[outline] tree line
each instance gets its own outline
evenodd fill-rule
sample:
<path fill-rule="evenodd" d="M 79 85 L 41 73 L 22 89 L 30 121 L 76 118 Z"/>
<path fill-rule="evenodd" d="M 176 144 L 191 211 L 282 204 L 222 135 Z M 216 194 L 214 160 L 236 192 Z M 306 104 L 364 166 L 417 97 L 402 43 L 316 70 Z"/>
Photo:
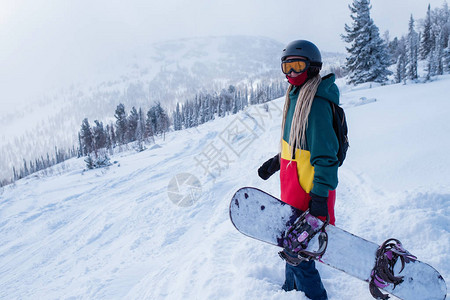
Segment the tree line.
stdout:
<path fill-rule="evenodd" d="M 219 117 L 237 113 L 249 105 L 263 103 L 281 96 L 285 93 L 287 83 L 283 80 L 270 80 L 256 84 L 252 83 L 238 87 L 230 85 L 227 89 L 223 89 L 219 92 L 200 92 L 193 99 L 187 100 L 183 103 L 177 103 L 176 108 L 170 115 L 160 102 L 156 102 L 146 113 L 140 108 L 132 107 L 128 113 L 124 104 L 120 103 L 114 112 L 114 120 L 105 125 L 102 121 L 96 120 L 91 124 L 87 118 L 83 118 L 78 135 L 78 145 L 66 150 L 55 148 L 54 153 L 28 161 L 24 160 L 22 166 L 12 168 L 13 176 L 9 179 L 0 180 L 0 186 L 4 186 L 29 175 L 49 168 L 73 157 L 85 157 L 86 168 L 95 168 L 110 165 L 109 155 L 113 154 L 117 147 L 132 145 L 136 151 L 144 151 L 146 144 L 155 142 L 155 137 L 159 136 L 163 138 L 170 129 L 177 130 L 194 127 Z"/>
<path fill-rule="evenodd" d="M 9 180 L 3 178 L 0 182 L 0 186 L 6 185 L 32 174 L 49 168 L 77 155 L 77 151 L 74 147 L 65 150 L 55 147 L 54 151 L 51 156 L 48 152 L 45 157 L 41 156 L 33 160 L 26 161 L 28 160 L 23 159 L 23 164 L 20 168 L 12 167 L 12 178 Z"/>
<path fill-rule="evenodd" d="M 263 103 L 284 95 L 286 88 L 286 82 L 278 80 L 256 84 L 251 83 L 237 87 L 232 85 L 218 92 L 200 92 L 192 99 L 176 104 L 176 109 L 169 115 L 160 103 L 156 103 L 144 114 L 141 108 L 137 109 L 133 107 L 128 114 L 123 104 L 118 105 L 114 114 L 116 121 L 105 125 L 96 119 L 92 127 L 86 117 L 82 122 L 78 137 L 78 147 L 64 150 L 55 147 L 54 153 L 28 161 L 24 160 L 22 166 L 12 168 L 12 178 L 0 180 L 0 186 L 6 185 L 31 174 L 48 168 L 76 156 L 86 156 L 87 167 L 92 168 L 109 164 L 108 152 L 112 154 L 115 147 L 133 143 L 137 151 L 144 151 L 146 143 L 153 142 L 156 135 L 164 136 L 172 124 L 174 130 L 194 127 L 219 117 L 237 113 L 251 104 Z M 450 12 L 446 2 L 439 8 L 432 9 L 429 4 L 424 19 L 417 22 L 411 14 L 409 21 L 407 34 L 390 40 L 388 31 L 381 37 L 378 28 L 370 17 L 370 0 L 354 0 L 349 7 L 353 23 L 344 25 L 345 33 L 341 37 L 350 45 L 347 49 L 348 54 L 344 71 L 348 74 L 348 83 L 353 84 L 368 82 L 376 82 L 385 83 L 392 74 L 395 82 L 419 79 L 418 66 L 420 60 L 425 66 L 425 79 L 428 80 L 433 76 L 450 72 Z"/>
<path fill-rule="evenodd" d="M 78 157 L 86 156 L 85 161 L 89 169 L 110 165 L 108 153 L 113 153 L 113 149 L 117 146 L 127 145 L 134 142 L 136 151 L 141 151 L 145 150 L 145 143 L 154 141 L 154 136 L 159 135 L 163 136 L 168 131 L 171 124 L 169 117 L 165 109 L 162 107 L 160 102 L 156 102 L 144 115 L 142 108 L 137 109 L 133 106 L 128 114 L 123 103 L 119 104 L 116 109 L 114 115 L 116 121 L 104 126 L 102 121 L 95 120 L 92 127 L 86 117 L 83 121 L 78 136 L 79 150 Z"/>
<path fill-rule="evenodd" d="M 342 35 L 343 40 L 351 45 L 347 49 L 348 55 L 345 68 L 348 73 L 348 83 L 353 84 L 368 82 L 378 82 L 383 83 L 388 80 L 388 76 L 393 75 L 394 81 L 398 83 L 408 79 L 413 80 L 418 80 L 418 60 L 425 61 L 426 80 L 428 80 L 433 76 L 450 72 L 450 45 L 449 41 L 450 29 L 450 15 L 448 6 L 445 1 L 442 7 L 433 9 L 428 5 L 426 16 L 421 25 L 417 26 L 414 18 L 411 14 L 408 25 L 408 33 L 400 38 L 395 37 L 391 42 L 389 38 L 389 31 L 385 32 L 384 39 L 380 36 L 378 27 L 374 23 L 370 16 L 370 0 L 354 0 L 349 7 L 353 23 L 344 27 L 346 34 Z M 394 73 L 388 68 L 395 64 Z"/>
<path fill-rule="evenodd" d="M 216 117 L 223 117 L 230 114 L 234 114 L 245 109 L 249 105 L 264 103 L 282 96 L 286 93 L 287 83 L 283 80 L 275 80 L 269 83 L 259 83 L 253 90 L 252 85 L 248 86 L 237 87 L 230 85 L 227 89 L 223 89 L 217 93 L 199 93 L 192 99 L 188 100 L 181 104 L 177 102 L 175 110 L 172 112 L 173 120 L 173 126 L 174 130 L 181 130 L 184 128 L 192 128 L 212 120 Z"/>
<path fill-rule="evenodd" d="M 104 126 L 103 122 L 95 120 L 92 127 L 86 117 L 83 121 L 78 136 L 78 157 L 85 156 L 86 165 L 89 169 L 106 166 L 110 164 L 108 153 L 113 153 L 113 149 L 117 146 L 132 144 L 137 151 L 145 151 L 145 144 L 154 142 L 154 136 L 164 137 L 173 124 L 173 130 L 180 130 L 184 128 L 190 128 L 229 114 L 234 114 L 251 104 L 263 103 L 284 95 L 286 88 L 286 83 L 280 79 L 269 83 L 259 83 L 253 89 L 253 83 L 237 88 L 231 84 L 227 89 L 223 89 L 219 92 L 202 92 L 197 94 L 193 100 L 187 100 L 183 104 L 177 103 L 176 108 L 170 116 L 158 101 L 144 114 L 142 108 L 137 109 L 133 107 L 127 114 L 124 104 L 119 104 L 114 112 L 115 123 L 110 123 Z"/>
<path fill-rule="evenodd" d="M 426 79 L 429 80 L 431 76 L 440 75 L 450 72 L 450 12 L 447 4 L 445 1 L 442 7 L 431 10 L 431 6 L 428 5 L 426 15 L 417 32 L 413 15 L 410 16 L 407 35 L 400 38 L 395 37 L 389 44 L 389 49 L 392 58 L 391 62 L 396 64 L 395 79 L 396 82 L 401 82 L 407 79 L 416 80 L 419 76 L 417 70 L 419 59 L 425 62 Z"/>

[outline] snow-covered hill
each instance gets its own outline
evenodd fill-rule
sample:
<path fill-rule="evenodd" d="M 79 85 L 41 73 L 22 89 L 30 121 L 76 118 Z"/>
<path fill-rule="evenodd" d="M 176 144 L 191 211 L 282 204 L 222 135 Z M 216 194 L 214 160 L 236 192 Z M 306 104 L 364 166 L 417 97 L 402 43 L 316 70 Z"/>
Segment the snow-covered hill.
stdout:
<path fill-rule="evenodd" d="M 171 133 L 144 152 L 125 152 L 111 158 L 117 162 L 107 169 L 85 171 L 82 159 L 69 160 L 62 166 L 54 166 L 54 175 L 31 176 L 1 190 L 0 205 L 0 299 L 307 299 L 301 292 L 282 292 L 284 263 L 279 259 L 276 248 L 243 236 L 234 229 L 228 218 L 228 204 L 235 189 L 244 186 L 255 186 L 279 196 L 279 178 L 274 176 L 266 182 L 258 178 L 256 170 L 266 160 L 278 152 L 283 99 L 278 99 L 265 106 L 253 106 L 246 111 L 204 124 L 198 128 Z M 342 85 L 342 101 L 348 117 L 350 147 L 347 159 L 340 169 L 336 209 L 338 226 L 372 241 L 380 243 L 391 236 L 400 239 L 408 250 L 436 268 L 448 281 L 450 274 L 449 255 L 450 239 L 450 191 L 449 124 L 450 105 L 447 94 L 450 76 L 444 76 L 431 83 L 388 86 L 354 90 Z M 371 299 L 367 284 L 320 264 L 319 269 L 331 299 Z"/>
<path fill-rule="evenodd" d="M 228 37 L 210 37 L 161 42 L 147 49 L 136 49 L 136 54 L 131 57 L 122 57 L 97 70 L 95 66 L 86 71 L 85 77 L 69 86 L 63 87 L 59 90 L 50 91 L 45 95 L 36 95 L 37 101 L 24 107 L 3 108 L 0 113 L 0 179 L 11 178 L 13 165 L 17 168 L 23 165 L 23 159 L 30 161 L 48 153 L 53 154 L 55 146 L 65 150 L 77 144 L 77 133 L 83 119 L 106 121 L 112 120 L 117 105 L 122 102 L 128 111 L 134 106 L 142 107 L 145 111 L 158 100 L 170 111 L 176 101 L 183 102 L 202 90 L 217 91 L 231 84 L 236 85 L 246 80 L 268 80 L 280 77 L 278 57 L 283 45 L 275 40 L 261 37 L 230 36 Z"/>
<path fill-rule="evenodd" d="M 95 72 L 87 71 L 86 77 L 71 86 L 50 92 L 36 103 L 13 109 L 3 109 L 0 113 L 0 180 L 12 178 L 12 166 L 18 169 L 23 166 L 23 158 L 28 162 L 53 153 L 55 147 L 66 150 L 78 144 L 77 134 L 81 125 L 81 121 L 86 117 L 92 122 L 98 120 L 105 122 L 115 121 L 113 115 L 118 104 L 123 102 L 128 112 L 133 106 L 140 107 L 145 111 L 158 100 L 171 113 L 176 102 L 190 100 L 201 91 L 210 91 L 217 92 L 229 86 L 271 81 L 283 79 L 280 69 L 279 57 L 284 45 L 272 39 L 262 37 L 240 36 L 227 36 L 184 39 L 159 43 L 148 49 L 137 49 L 134 57 L 124 57 Z M 324 53 L 325 68 L 337 68 L 344 62 L 344 55 L 337 53 Z"/>

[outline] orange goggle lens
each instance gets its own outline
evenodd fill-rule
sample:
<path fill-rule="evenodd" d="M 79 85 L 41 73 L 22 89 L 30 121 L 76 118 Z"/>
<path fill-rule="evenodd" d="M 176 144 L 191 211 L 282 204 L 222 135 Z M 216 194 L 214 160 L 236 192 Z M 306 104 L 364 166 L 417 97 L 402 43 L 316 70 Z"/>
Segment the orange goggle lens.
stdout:
<path fill-rule="evenodd" d="M 283 61 L 281 65 L 282 69 L 282 71 L 284 74 L 288 74 L 292 71 L 296 73 L 301 73 L 305 71 L 308 66 L 308 65 L 307 61 L 303 60 L 286 60 L 288 61 Z"/>

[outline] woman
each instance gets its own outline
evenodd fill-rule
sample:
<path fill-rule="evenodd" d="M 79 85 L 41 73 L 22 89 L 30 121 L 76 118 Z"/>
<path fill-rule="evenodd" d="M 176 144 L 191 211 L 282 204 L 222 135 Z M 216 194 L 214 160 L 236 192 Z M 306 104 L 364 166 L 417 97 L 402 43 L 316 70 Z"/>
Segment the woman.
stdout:
<path fill-rule="evenodd" d="M 322 65 L 320 50 L 312 43 L 305 40 L 299 40 L 289 43 L 282 53 L 281 62 L 282 70 L 290 84 L 286 96 L 282 125 L 281 153 L 264 163 L 258 170 L 260 177 L 266 180 L 274 173 L 280 169 L 281 200 L 303 211 L 309 210 L 309 214 L 324 221 L 328 215 L 330 224 L 335 224 L 334 208 L 335 200 L 335 189 L 338 183 L 337 175 L 339 164 L 337 156 L 339 145 L 333 126 L 333 115 L 330 101 L 339 104 L 339 90 L 334 82 L 335 78 L 334 74 L 330 74 L 322 78 L 318 75 Z M 286 280 L 282 288 L 287 291 L 295 289 L 302 291 L 312 300 L 327 299 L 327 294 L 313 260 L 307 262 L 303 262 L 296 266 L 286 263 Z"/>

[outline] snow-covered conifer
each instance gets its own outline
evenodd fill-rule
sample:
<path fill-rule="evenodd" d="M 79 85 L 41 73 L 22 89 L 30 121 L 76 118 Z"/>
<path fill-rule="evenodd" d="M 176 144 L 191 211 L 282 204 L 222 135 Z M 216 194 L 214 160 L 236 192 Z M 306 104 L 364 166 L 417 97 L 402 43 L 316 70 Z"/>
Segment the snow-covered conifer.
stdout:
<path fill-rule="evenodd" d="M 395 81 L 398 83 L 402 82 L 405 78 L 406 74 L 406 58 L 405 54 L 401 54 L 398 58 L 398 59 L 396 67 Z"/>
<path fill-rule="evenodd" d="M 444 50 L 442 46 L 442 31 L 439 30 L 436 35 L 435 37 L 434 58 L 434 62 L 435 74 L 438 75 L 443 75 L 444 72 L 443 67 Z"/>
<path fill-rule="evenodd" d="M 157 102 L 156 108 L 158 113 L 157 112 L 158 118 L 158 132 L 165 136 L 165 133 L 169 130 L 170 124 L 170 120 L 166 112 L 162 107 L 160 102 Z"/>
<path fill-rule="evenodd" d="M 173 115 L 174 125 L 174 130 L 180 130 L 182 129 L 182 125 L 181 121 L 182 121 L 180 109 L 180 105 L 177 101 L 176 109 Z"/>
<path fill-rule="evenodd" d="M 145 118 L 141 108 L 140 107 L 138 114 L 139 118 L 137 123 L 135 135 L 135 140 L 137 141 L 136 150 L 139 152 L 145 150 L 144 141 L 145 135 L 144 130 L 145 132 Z"/>
<path fill-rule="evenodd" d="M 83 156 L 83 145 L 80 132 L 78 132 L 78 145 L 79 143 L 78 149 L 78 153 L 77 157 L 79 158 L 79 157 Z"/>
<path fill-rule="evenodd" d="M 23 159 L 24 166 L 21 173 L 22 173 L 21 176 L 21 178 L 23 178 L 29 175 L 30 174 L 27 166 L 27 163 L 25 159 Z"/>
<path fill-rule="evenodd" d="M 346 68 L 349 73 L 349 83 L 356 84 L 372 81 L 377 82 L 383 82 L 387 80 L 387 76 L 393 73 L 387 69 L 390 64 L 390 59 L 387 50 L 387 46 L 380 36 L 378 27 L 374 23 L 370 16 L 370 8 L 371 10 L 370 0 L 353 0 L 353 4 L 349 6 L 353 22 L 351 26 L 345 24 L 345 30 L 347 34 L 342 36 L 345 42 L 350 43 L 350 47 L 346 48 L 349 54 L 346 64 Z"/>
<path fill-rule="evenodd" d="M 16 181 L 19 179 L 19 175 L 16 170 L 14 166 L 12 167 L 13 171 L 13 180 Z"/>
<path fill-rule="evenodd" d="M 138 123 L 139 117 L 137 109 L 133 106 L 127 119 L 127 143 L 135 141 L 136 137 L 136 130 Z"/>
<path fill-rule="evenodd" d="M 84 155 L 87 155 L 93 151 L 94 144 L 94 140 L 92 131 L 89 122 L 87 118 L 85 118 L 82 123 L 80 134 L 82 143 L 82 151 Z"/>
<path fill-rule="evenodd" d="M 432 33 L 431 12 L 430 4 L 429 3 L 426 16 L 424 22 L 424 26 L 423 31 L 421 35 L 420 48 L 420 58 L 422 59 L 426 59 L 434 46 Z"/>
<path fill-rule="evenodd" d="M 151 117 L 151 111 L 150 109 L 147 113 L 147 117 L 145 121 L 145 131 L 146 139 L 151 141 L 154 142 L 154 130 Z"/>
<path fill-rule="evenodd" d="M 447 43 L 447 47 L 444 49 L 443 54 L 443 66 L 444 72 L 450 72 L 450 38 Z"/>
<path fill-rule="evenodd" d="M 414 28 L 414 19 L 412 15 L 410 17 L 408 35 L 407 34 L 406 47 L 407 52 L 406 61 L 407 65 L 406 69 L 407 73 L 407 78 L 413 80 L 418 78 L 417 68 L 418 60 L 419 42 L 419 38 L 417 33 Z"/>
<path fill-rule="evenodd" d="M 115 130 L 114 127 L 113 123 L 111 123 L 109 127 L 110 131 L 109 136 L 110 134 L 111 142 L 111 149 L 115 147 L 117 143 Z"/>
<path fill-rule="evenodd" d="M 116 125 L 116 138 L 119 145 L 122 145 L 126 143 L 127 123 L 127 118 L 125 110 L 125 106 L 121 103 L 117 107 L 115 111 Z"/>
<path fill-rule="evenodd" d="M 105 128 L 106 142 L 106 143 L 105 147 L 110 150 L 112 150 L 112 143 L 110 126 L 108 123 Z"/>
<path fill-rule="evenodd" d="M 89 169 L 93 169 L 94 167 L 94 160 L 92 158 L 90 154 L 88 154 L 88 155 L 85 159 L 86 167 Z"/>
<path fill-rule="evenodd" d="M 103 123 L 97 120 L 94 121 L 95 125 L 92 129 L 94 144 L 94 151 L 97 158 L 98 154 L 98 150 L 103 149 L 101 148 L 106 148 L 107 141 L 107 137 L 103 126 Z"/>
<path fill-rule="evenodd" d="M 199 96 L 199 106 L 200 104 L 199 110 L 198 121 L 199 125 L 205 123 L 206 121 L 206 106 L 205 101 L 201 98 L 203 97 Z"/>
<path fill-rule="evenodd" d="M 198 100 L 198 94 L 197 96 L 196 94 L 195 99 L 192 104 L 193 105 L 192 116 L 192 127 L 197 127 L 199 124 L 199 116 L 200 104 Z"/>

